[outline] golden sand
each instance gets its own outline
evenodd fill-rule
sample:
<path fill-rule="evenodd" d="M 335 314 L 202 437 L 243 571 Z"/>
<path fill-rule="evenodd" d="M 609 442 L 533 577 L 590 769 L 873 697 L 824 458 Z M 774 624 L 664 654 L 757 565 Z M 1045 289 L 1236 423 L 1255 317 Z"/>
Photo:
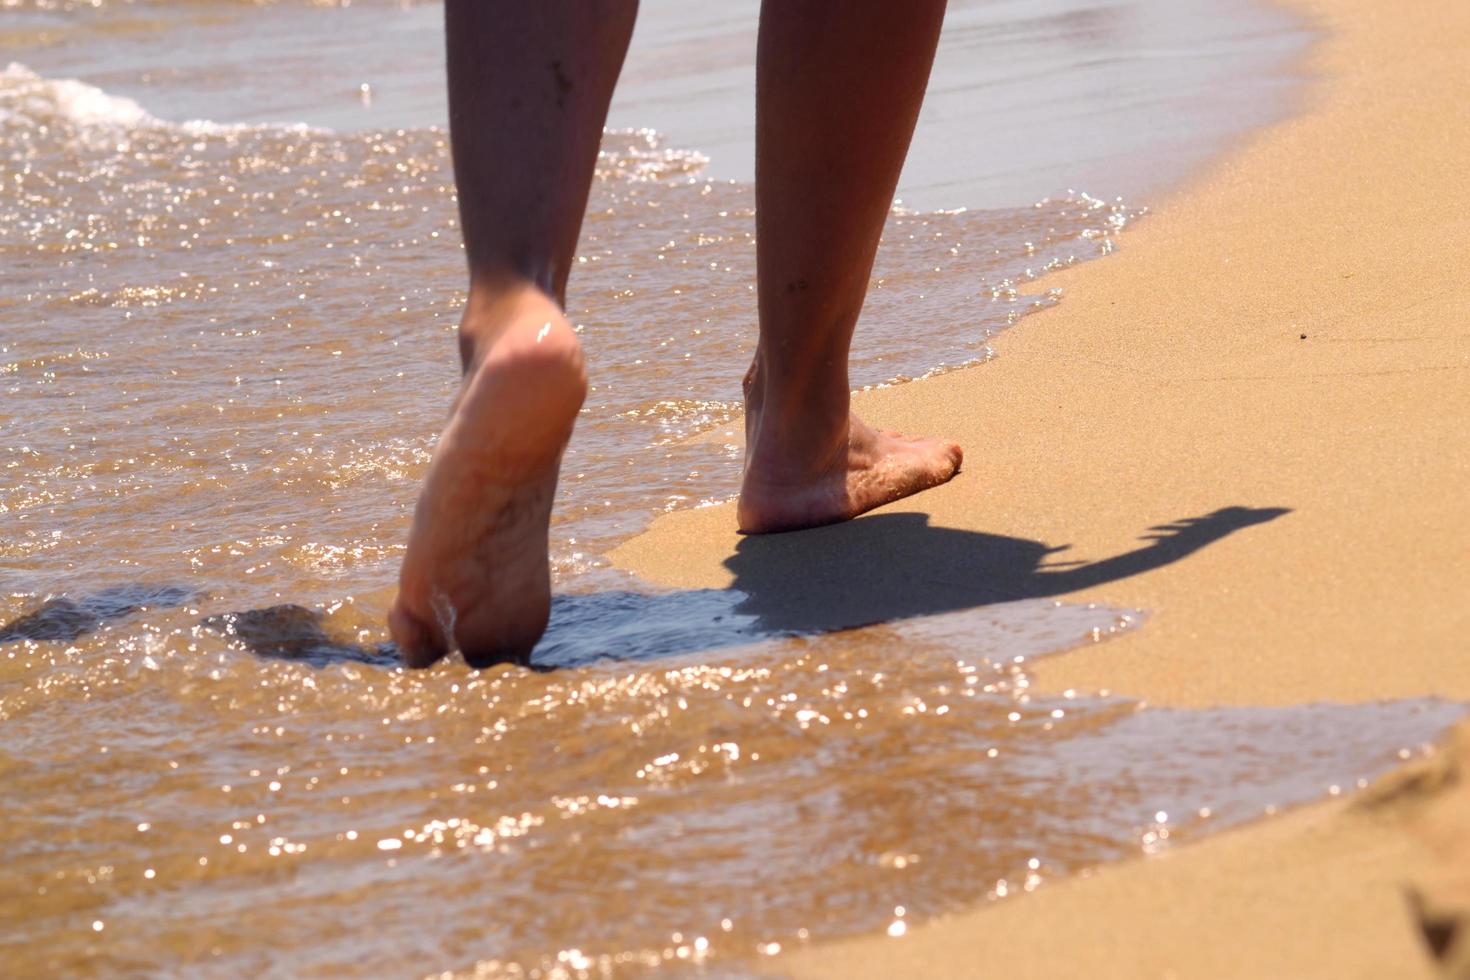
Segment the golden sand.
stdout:
<path fill-rule="evenodd" d="M 1449 0 L 1392 6 L 1369 0 L 1295 0 L 1328 34 L 1308 59 L 1315 81 L 1301 115 L 1264 131 L 1131 232 L 1117 257 L 1045 280 L 1067 299 L 999 338 L 995 363 L 863 396 L 857 409 L 877 425 L 954 438 L 967 448 L 966 471 L 951 484 L 888 509 L 926 514 L 931 525 L 1072 545 L 1060 558 L 1093 560 L 1129 550 L 1150 527 L 1231 507 L 1291 509 L 1278 519 L 1242 528 L 1180 559 L 1066 597 L 1151 609 L 1152 620 L 1132 636 L 1047 660 L 1036 672 L 1043 689 L 1109 690 L 1177 706 L 1357 701 L 1430 695 L 1470 699 L 1470 258 L 1470 4 Z M 1051 975 L 1182 976 L 1416 976 L 1433 969 L 1404 888 L 1438 864 L 1405 807 L 1336 803 L 1311 808 L 1151 860 L 1132 863 L 886 938 L 813 949 L 789 964 L 813 975 Z M 737 544 L 731 507 L 675 512 L 613 554 L 616 562 L 661 585 L 728 586 L 724 562 Z M 1445 793 L 1415 783 L 1408 796 Z"/>

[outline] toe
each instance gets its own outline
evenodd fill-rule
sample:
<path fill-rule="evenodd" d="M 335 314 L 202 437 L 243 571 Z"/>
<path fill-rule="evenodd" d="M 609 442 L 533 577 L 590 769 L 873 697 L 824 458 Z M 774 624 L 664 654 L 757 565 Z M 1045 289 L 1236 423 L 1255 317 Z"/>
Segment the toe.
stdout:
<path fill-rule="evenodd" d="M 467 664 L 476 669 L 485 669 L 503 664 L 510 664 L 525 666 L 529 664 L 532 645 L 516 645 L 500 643 L 489 643 L 463 648 L 461 652 Z"/>
<path fill-rule="evenodd" d="M 532 652 L 546 628 L 549 617 L 549 587 L 545 590 L 524 590 L 518 594 L 513 608 L 506 608 L 490 603 L 465 612 L 454 628 L 456 644 L 465 660 L 472 667 L 481 669 L 507 663 L 529 665 Z"/>
<path fill-rule="evenodd" d="M 962 447 L 954 443 L 944 443 L 945 453 L 950 463 L 950 475 L 957 474 L 962 467 L 964 454 Z"/>
<path fill-rule="evenodd" d="M 391 610 L 388 616 L 390 631 L 405 665 L 411 668 L 428 668 L 448 653 L 447 646 L 439 630 L 407 610 L 400 600 Z"/>

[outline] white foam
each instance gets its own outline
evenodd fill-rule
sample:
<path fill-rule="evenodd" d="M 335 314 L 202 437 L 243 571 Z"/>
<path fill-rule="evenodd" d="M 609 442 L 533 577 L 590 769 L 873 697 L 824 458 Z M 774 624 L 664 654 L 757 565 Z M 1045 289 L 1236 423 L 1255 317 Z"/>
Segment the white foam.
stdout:
<path fill-rule="evenodd" d="M 0 125 L 31 124 L 37 125 L 66 124 L 78 129 L 108 133 L 132 130 L 167 130 L 202 135 L 258 130 L 325 131 L 301 124 L 271 124 L 267 125 L 225 124 L 204 120 L 193 120 L 177 123 L 157 118 L 134 99 L 109 93 L 100 88 L 73 78 L 45 78 L 19 62 L 11 62 L 0 74 Z"/>
<path fill-rule="evenodd" d="M 75 79 L 46 79 L 20 63 L 12 62 L 0 74 L 0 122 L 10 122 L 19 118 L 40 121 L 65 121 L 80 127 L 109 127 L 138 128 L 165 125 L 134 100 L 114 95 Z"/>

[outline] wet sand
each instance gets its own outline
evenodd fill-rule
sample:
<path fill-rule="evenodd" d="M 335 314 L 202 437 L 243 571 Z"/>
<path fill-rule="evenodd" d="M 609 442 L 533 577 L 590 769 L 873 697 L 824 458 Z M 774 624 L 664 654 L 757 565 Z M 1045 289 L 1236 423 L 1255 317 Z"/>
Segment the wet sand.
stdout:
<path fill-rule="evenodd" d="M 1159 523 L 1233 507 L 1290 509 L 1277 519 L 1245 526 L 1191 553 L 1067 596 L 1151 610 L 1148 625 L 1115 642 L 1063 654 L 1036 668 L 1042 690 L 1114 691 L 1168 706 L 1275 705 L 1431 696 L 1470 698 L 1470 551 L 1465 546 L 1470 500 L 1470 332 L 1470 287 L 1457 268 L 1470 251 L 1470 189 L 1462 179 L 1470 125 L 1462 106 L 1470 67 L 1470 9 L 1447 1 L 1391 11 L 1365 0 L 1293 1 L 1328 32 L 1307 61 L 1316 79 L 1307 111 L 1260 134 L 1158 210 L 1109 262 L 1059 273 L 1040 285 L 1066 288 L 1066 300 L 997 339 L 995 362 L 861 397 L 859 410 L 881 425 L 951 437 L 966 446 L 966 470 L 954 483 L 886 510 L 922 516 L 888 525 L 898 535 L 919 523 L 1070 545 L 1057 559 L 1087 560 L 1118 553 Z M 1139 861 L 888 937 L 812 949 L 787 964 L 807 975 L 994 972 L 1013 976 L 1162 975 L 1416 976 L 1432 969 L 1401 887 L 1440 859 L 1416 831 L 1420 812 L 1438 805 L 1429 784 L 1407 781 L 1396 804 L 1378 808 L 1333 801 L 1149 861 Z M 663 585 L 710 587 L 730 584 L 722 560 L 737 547 L 732 508 L 672 513 L 613 554 L 615 562 Z M 810 585 L 813 602 L 837 602 L 863 581 L 837 577 Z M 967 569 L 956 562 L 933 569 L 937 584 L 957 582 Z"/>

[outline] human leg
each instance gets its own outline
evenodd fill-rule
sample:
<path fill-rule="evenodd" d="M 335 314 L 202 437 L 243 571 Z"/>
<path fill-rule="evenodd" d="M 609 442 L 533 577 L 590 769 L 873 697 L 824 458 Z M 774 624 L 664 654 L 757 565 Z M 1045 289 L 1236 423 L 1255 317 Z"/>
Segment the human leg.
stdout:
<path fill-rule="evenodd" d="M 850 413 L 847 361 L 850 342 L 865 295 L 876 248 L 919 111 L 943 17 L 944 0 L 827 2 L 820 0 L 764 0 L 757 61 L 757 216 L 760 341 L 747 384 L 747 449 L 738 520 L 746 532 L 778 531 L 841 521 L 888 502 L 947 481 L 958 469 L 962 452 L 953 444 L 876 431 Z"/>
<path fill-rule="evenodd" d="M 451 141 L 471 290 L 458 332 L 464 377 L 417 502 L 390 628 L 407 664 L 426 667 L 457 646 L 473 666 L 526 658 L 544 630 L 549 613 L 548 526 L 560 460 L 587 388 L 580 345 L 561 308 L 610 98 L 633 29 L 637 0 L 446 0 Z"/>

